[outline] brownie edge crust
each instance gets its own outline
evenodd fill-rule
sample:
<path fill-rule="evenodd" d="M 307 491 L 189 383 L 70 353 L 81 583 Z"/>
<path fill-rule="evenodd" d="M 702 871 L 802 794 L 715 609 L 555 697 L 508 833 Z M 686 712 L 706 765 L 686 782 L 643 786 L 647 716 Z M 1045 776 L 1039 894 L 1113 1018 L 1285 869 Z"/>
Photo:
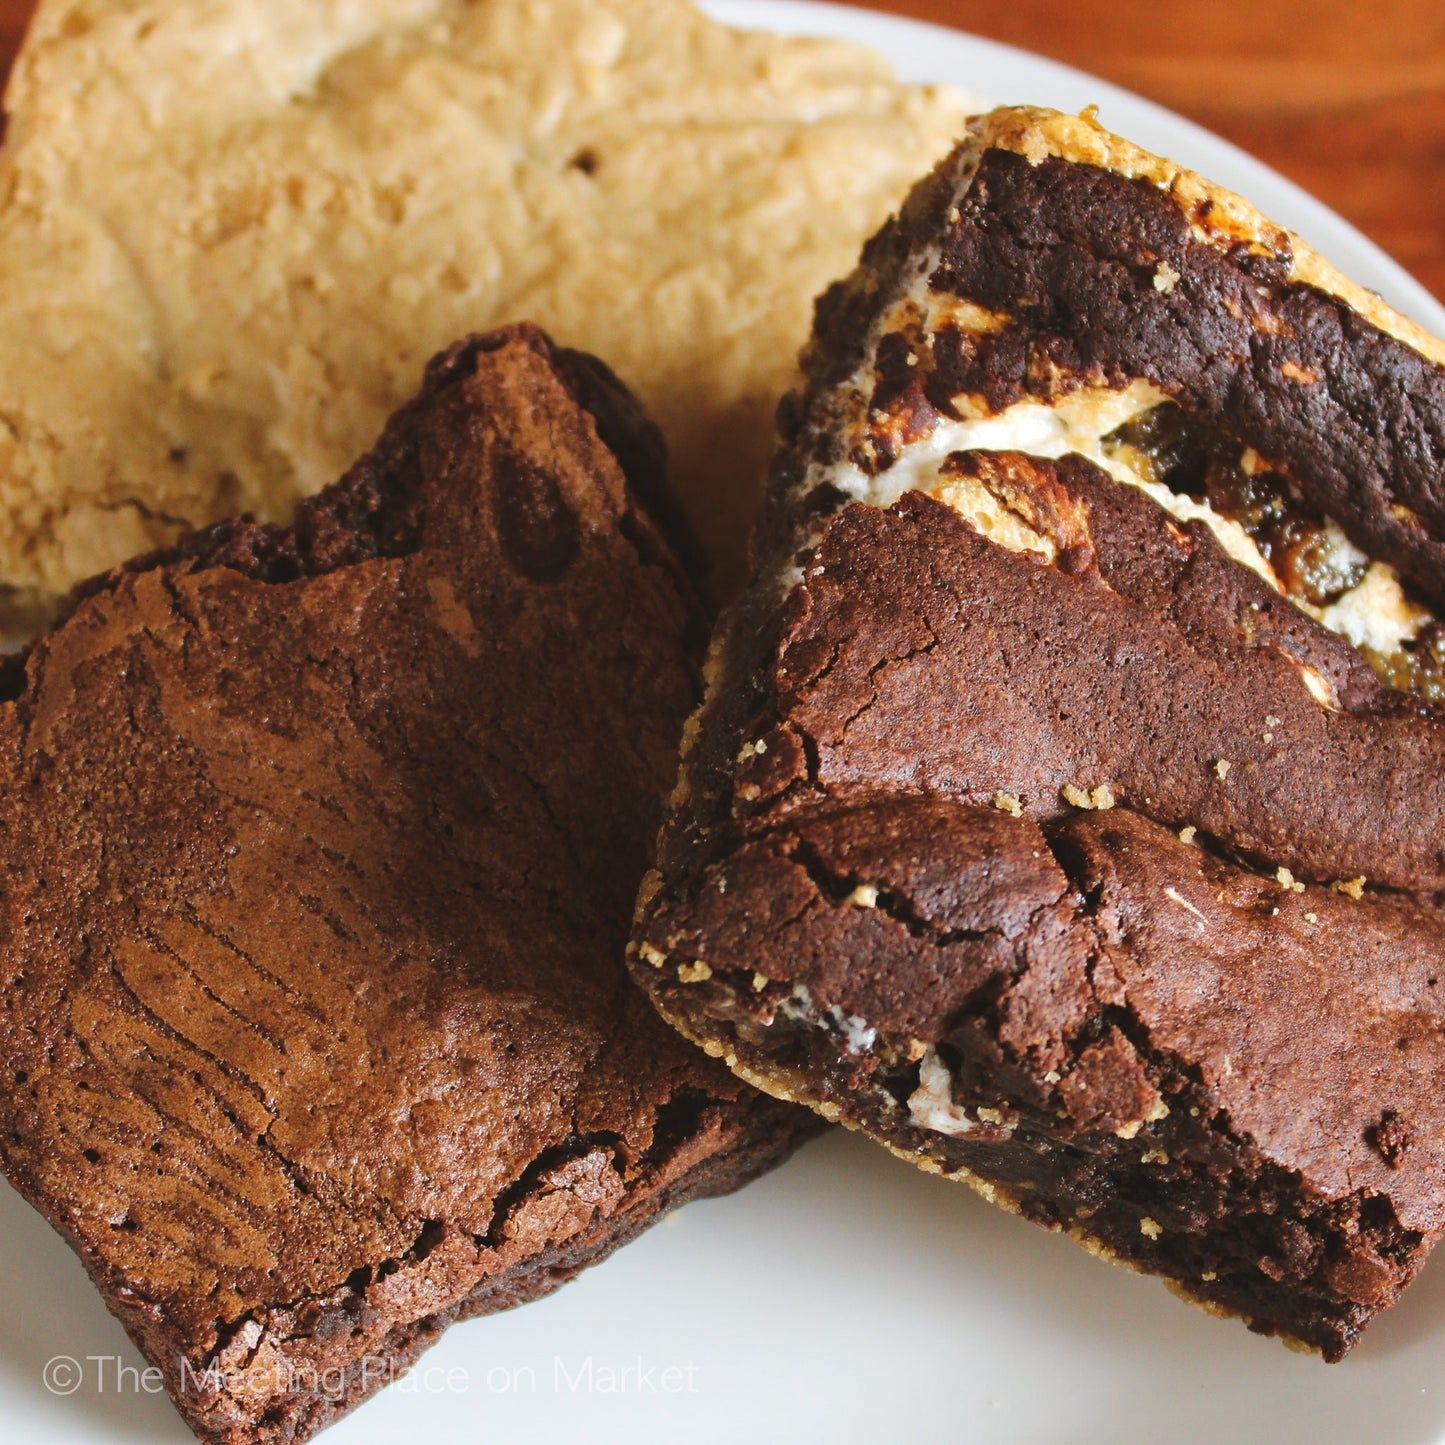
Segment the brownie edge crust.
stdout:
<path fill-rule="evenodd" d="M 110 1308 L 157 1367 L 187 1423 L 208 1442 L 301 1441 L 392 1378 L 454 1320 L 516 1304 L 556 1287 L 689 1197 L 732 1189 L 785 1156 L 811 1117 L 764 1099 L 669 1031 L 628 979 L 622 962 L 635 886 L 646 868 L 684 717 L 697 696 L 693 656 L 702 629 L 686 583 L 636 495 L 660 484 L 660 439 L 606 368 L 521 326 L 466 341 L 431 363 L 423 389 L 345 479 L 301 507 L 291 528 L 225 523 L 77 589 L 62 620 L 6 672 L 0 715 L 0 962 L 0 1153 L 8 1179 L 77 1249 Z"/>
<path fill-rule="evenodd" d="M 1159 1275 L 1193 1301 L 1338 1359 L 1414 1277 L 1445 1227 L 1445 990 L 1439 960 L 1445 936 L 1445 716 L 1437 706 L 1445 473 L 1445 347 L 1352 286 L 1244 202 L 1074 116 L 1006 109 L 981 118 L 819 305 L 802 388 L 780 409 L 781 443 L 754 546 L 754 579 L 718 626 L 659 858 L 640 895 L 630 966 L 666 1018 L 736 1072 L 1119 1262 Z"/>

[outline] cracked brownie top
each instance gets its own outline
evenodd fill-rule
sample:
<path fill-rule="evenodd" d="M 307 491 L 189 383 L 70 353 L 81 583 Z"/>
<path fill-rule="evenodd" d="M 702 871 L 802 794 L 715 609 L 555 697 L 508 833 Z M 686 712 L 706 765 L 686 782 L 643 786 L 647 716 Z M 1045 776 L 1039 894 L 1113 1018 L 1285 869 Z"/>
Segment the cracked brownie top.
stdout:
<path fill-rule="evenodd" d="M 7 1175 L 75 1244 L 110 1304 L 165 1376 L 189 1422 L 210 1439 L 298 1439 L 385 1379 L 347 1372 L 364 1355 L 404 1363 L 456 1315 L 497 1307 L 552 1287 L 692 1191 L 735 1184 L 786 1148 L 797 1123 L 675 1037 L 628 982 L 621 963 L 632 898 L 648 857 L 684 714 L 694 699 L 698 618 L 676 565 L 628 485 L 656 486 L 659 439 L 607 372 L 524 327 L 471 340 L 432 363 L 421 396 L 395 417 L 375 450 L 285 529 L 228 522 L 80 588 L 59 624 L 9 670 L 0 718 L 0 964 L 0 1150 Z M 345 1387 L 326 1396 L 314 1377 L 334 1365 Z"/>
<path fill-rule="evenodd" d="M 1444 1067 L 1440 900 L 1445 887 L 1445 714 L 1439 712 L 1445 518 L 1445 350 L 1238 199 L 1076 117 L 1009 109 L 982 118 L 820 302 L 803 386 L 781 409 L 781 445 L 754 545 L 754 583 L 719 626 L 659 858 L 640 900 L 633 971 L 671 1020 L 744 1073 L 1127 1263 L 1163 1273 L 1193 1297 L 1337 1356 L 1412 1276 L 1445 1225 L 1445 1151 L 1434 1082 Z"/>

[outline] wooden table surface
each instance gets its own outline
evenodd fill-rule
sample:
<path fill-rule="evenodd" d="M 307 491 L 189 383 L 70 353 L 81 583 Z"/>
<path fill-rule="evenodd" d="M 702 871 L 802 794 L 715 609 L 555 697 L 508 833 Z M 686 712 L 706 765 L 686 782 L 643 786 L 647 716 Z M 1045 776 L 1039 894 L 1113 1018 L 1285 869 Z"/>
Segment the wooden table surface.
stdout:
<path fill-rule="evenodd" d="M 1148 96 L 1225 136 L 1305 186 L 1369 235 L 1445 300 L 1445 2 L 1435 0 L 1212 0 L 1152 0 L 1140 5 L 1108 0 L 1013 0 L 977 7 L 944 0 L 874 0 L 874 7 L 952 25 L 1057 58 Z M 35 0 L 0 0 L 0 67 L 7 68 Z"/>

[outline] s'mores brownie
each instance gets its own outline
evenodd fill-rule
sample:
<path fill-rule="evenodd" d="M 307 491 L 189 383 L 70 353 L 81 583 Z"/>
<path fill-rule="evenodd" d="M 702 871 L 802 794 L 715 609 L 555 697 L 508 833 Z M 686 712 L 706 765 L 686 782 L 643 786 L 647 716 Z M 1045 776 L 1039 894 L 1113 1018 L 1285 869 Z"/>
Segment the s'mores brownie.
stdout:
<path fill-rule="evenodd" d="M 1413 1277 L 1445 1227 L 1445 973 L 1445 712 L 1445 349 L 1239 198 L 1104 131 L 1092 117 L 1011 108 L 982 117 L 819 305 L 804 387 L 788 400 L 749 590 L 719 628 L 660 855 L 640 901 L 631 966 L 667 1018 L 741 1074 L 1110 1257 L 1164 1277 L 1187 1298 L 1338 1359 Z"/>

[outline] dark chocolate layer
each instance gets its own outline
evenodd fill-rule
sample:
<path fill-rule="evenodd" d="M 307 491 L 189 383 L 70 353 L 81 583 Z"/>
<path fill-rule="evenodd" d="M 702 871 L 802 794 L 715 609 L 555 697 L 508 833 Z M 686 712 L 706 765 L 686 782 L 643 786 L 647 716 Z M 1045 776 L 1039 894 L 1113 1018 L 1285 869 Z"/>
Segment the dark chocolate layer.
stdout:
<path fill-rule="evenodd" d="M 1445 370 L 1364 319 L 1339 298 L 1290 279 L 1292 256 L 1286 233 L 1274 233 L 1274 248 L 1214 245 L 1195 234 L 1190 214 L 1149 180 L 1054 157 L 1033 163 L 1010 150 L 986 149 L 964 197 L 956 205 L 947 162 L 873 243 L 858 274 L 820 301 L 812 378 L 826 386 L 847 373 L 844 357 L 858 361 L 880 295 L 903 280 L 907 263 L 922 247 L 941 244 L 940 261 L 927 283 L 934 295 L 969 301 L 1005 319 L 999 330 L 982 335 L 943 325 L 932 335 L 929 365 L 909 367 L 906 346 L 880 345 L 877 404 L 910 416 L 922 406 L 947 416 L 959 395 L 981 396 L 993 412 L 1025 398 L 1049 402 L 1078 387 L 1149 380 L 1197 417 L 1286 470 L 1317 510 L 1334 517 L 1364 551 L 1395 566 L 1434 605 L 1445 600 Z"/>

